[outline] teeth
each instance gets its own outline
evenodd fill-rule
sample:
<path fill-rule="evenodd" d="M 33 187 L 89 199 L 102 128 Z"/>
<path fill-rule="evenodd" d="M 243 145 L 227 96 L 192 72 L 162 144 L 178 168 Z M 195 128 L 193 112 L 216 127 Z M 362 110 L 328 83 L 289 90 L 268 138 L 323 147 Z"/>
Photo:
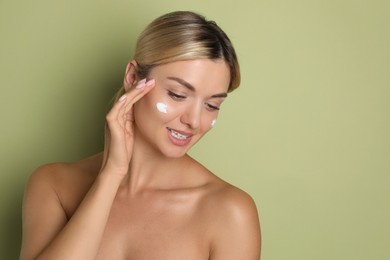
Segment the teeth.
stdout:
<path fill-rule="evenodd" d="M 171 135 L 176 138 L 182 140 L 184 140 L 188 138 L 188 137 L 175 131 L 171 129 L 170 128 Z"/>

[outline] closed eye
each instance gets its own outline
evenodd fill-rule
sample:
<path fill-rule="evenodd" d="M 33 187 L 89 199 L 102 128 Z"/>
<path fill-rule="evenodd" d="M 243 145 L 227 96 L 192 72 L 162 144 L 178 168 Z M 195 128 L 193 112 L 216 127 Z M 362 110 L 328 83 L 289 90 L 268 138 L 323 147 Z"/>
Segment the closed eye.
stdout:
<path fill-rule="evenodd" d="M 212 105 L 208 103 L 206 103 L 207 109 L 212 111 L 213 110 L 220 110 L 220 107 Z"/>
<path fill-rule="evenodd" d="M 183 96 L 175 93 L 171 91 L 168 91 L 168 95 L 174 100 L 180 101 L 185 99 L 186 97 L 187 96 Z"/>

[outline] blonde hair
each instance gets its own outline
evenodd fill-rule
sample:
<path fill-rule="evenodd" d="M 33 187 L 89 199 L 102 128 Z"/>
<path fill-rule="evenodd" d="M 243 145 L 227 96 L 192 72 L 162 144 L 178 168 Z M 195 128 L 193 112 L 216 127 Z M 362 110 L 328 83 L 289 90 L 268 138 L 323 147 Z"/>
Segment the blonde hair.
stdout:
<path fill-rule="evenodd" d="M 187 60 L 204 59 L 213 59 L 211 60 L 223 59 L 228 64 L 230 71 L 230 83 L 228 89 L 228 93 L 234 90 L 240 85 L 240 70 L 235 50 L 230 40 L 223 30 L 213 21 L 206 20 L 204 16 L 190 11 L 176 11 L 160 16 L 149 24 L 140 35 L 137 41 L 135 51 L 134 58 L 138 65 L 137 70 L 137 79 L 146 78 L 153 67 L 170 62 Z M 124 93 L 123 87 L 116 96 L 119 97 Z"/>
<path fill-rule="evenodd" d="M 134 58 L 137 62 L 139 66 L 138 74 L 142 78 L 146 76 L 152 67 L 162 64 L 177 61 L 199 59 L 224 59 L 229 66 L 231 77 L 230 83 L 228 91 L 231 92 L 239 86 L 240 82 L 240 72 L 236 54 L 232 44 L 225 32 L 213 21 L 207 21 L 204 16 L 188 11 L 179 11 L 166 14 L 154 20 L 140 35 L 137 42 Z"/>

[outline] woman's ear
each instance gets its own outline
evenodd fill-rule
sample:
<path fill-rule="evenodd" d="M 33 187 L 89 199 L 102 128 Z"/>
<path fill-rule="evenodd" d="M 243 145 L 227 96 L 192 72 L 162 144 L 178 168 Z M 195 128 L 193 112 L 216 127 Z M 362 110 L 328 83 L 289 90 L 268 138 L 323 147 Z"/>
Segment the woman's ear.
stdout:
<path fill-rule="evenodd" d="M 135 60 L 131 60 L 127 65 L 125 74 L 124 79 L 123 85 L 126 92 L 130 90 L 131 86 L 135 83 L 136 79 L 137 63 Z"/>

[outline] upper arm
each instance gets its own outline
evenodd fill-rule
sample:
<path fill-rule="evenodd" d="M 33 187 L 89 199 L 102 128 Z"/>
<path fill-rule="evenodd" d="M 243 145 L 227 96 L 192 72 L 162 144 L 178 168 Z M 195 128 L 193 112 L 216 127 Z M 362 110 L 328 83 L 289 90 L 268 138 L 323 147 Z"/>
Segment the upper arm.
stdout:
<path fill-rule="evenodd" d="M 250 260 L 260 259 L 261 242 L 260 225 L 256 205 L 250 196 L 241 191 L 233 195 L 227 197 L 232 197 L 225 203 L 223 203 L 222 210 L 218 219 L 215 231 L 215 235 L 212 244 L 210 259 L 213 260 L 231 260 L 235 259 Z"/>
<path fill-rule="evenodd" d="M 54 188 L 55 179 L 56 177 L 53 171 L 54 166 L 48 165 L 40 168 L 31 175 L 25 190 L 23 205 L 22 222 L 23 220 L 23 235 L 20 259 L 34 259 L 54 238 L 60 231 L 67 222 L 67 218 L 56 191 Z"/>

